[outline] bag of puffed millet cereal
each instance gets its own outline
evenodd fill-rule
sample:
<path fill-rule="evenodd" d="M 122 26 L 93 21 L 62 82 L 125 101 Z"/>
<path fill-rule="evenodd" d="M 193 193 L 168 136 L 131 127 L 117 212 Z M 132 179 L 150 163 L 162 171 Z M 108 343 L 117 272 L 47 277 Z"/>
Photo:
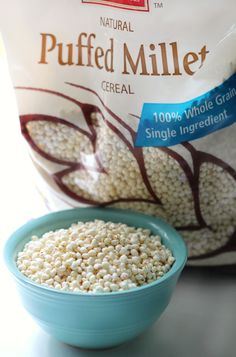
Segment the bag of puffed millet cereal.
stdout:
<path fill-rule="evenodd" d="M 18 103 L 22 133 L 29 145 L 32 160 L 40 175 L 41 189 L 53 209 L 84 205 L 97 205 L 130 209 L 162 217 L 177 228 L 185 239 L 189 250 L 189 265 L 230 265 L 236 263 L 236 73 L 236 33 L 235 20 L 236 0 L 201 0 L 197 1 L 179 0 L 64 0 L 6 1 L 0 0 L 0 25 L 7 52 L 10 70 Z"/>

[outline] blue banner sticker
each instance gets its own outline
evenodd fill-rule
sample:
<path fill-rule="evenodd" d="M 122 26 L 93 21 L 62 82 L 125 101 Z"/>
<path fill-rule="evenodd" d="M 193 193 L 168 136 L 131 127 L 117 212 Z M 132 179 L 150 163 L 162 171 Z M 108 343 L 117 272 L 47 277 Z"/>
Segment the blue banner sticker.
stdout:
<path fill-rule="evenodd" d="M 191 141 L 200 138 L 218 130 L 231 125 L 236 122 L 236 73 L 221 84 L 221 85 L 202 95 L 184 103 L 144 103 L 136 139 L 135 146 L 148 147 L 163 147 L 172 146 L 187 141 Z"/>

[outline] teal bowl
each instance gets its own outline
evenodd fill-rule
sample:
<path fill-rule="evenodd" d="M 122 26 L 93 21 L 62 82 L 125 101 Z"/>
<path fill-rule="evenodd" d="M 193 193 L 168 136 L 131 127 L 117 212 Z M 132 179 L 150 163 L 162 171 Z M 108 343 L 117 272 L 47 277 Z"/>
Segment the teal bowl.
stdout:
<path fill-rule="evenodd" d="M 170 226 L 160 219 L 128 211 L 112 209 L 92 208 L 79 208 L 49 214 L 29 222 L 13 233 L 6 243 L 4 251 L 4 255 L 7 266 L 14 276 L 24 307 L 29 313 L 46 332 L 63 342 L 72 345 L 92 349 L 109 348 L 129 341 L 143 332 L 160 317 L 169 302 L 180 274 L 186 262 L 187 254 L 186 247 L 180 235 Z M 172 252 L 176 260 L 169 271 L 161 278 L 149 284 L 126 291 L 107 293 L 91 293 L 67 292 L 45 287 L 35 283 L 23 275 L 18 269 L 16 265 L 17 254 L 31 238 L 32 235 L 41 235 L 48 231 L 63 228 L 68 228 L 73 222 L 94 220 L 101 219 L 105 221 L 121 222 L 133 226 L 147 228 L 151 230 L 153 234 L 159 234 L 163 242 Z"/>

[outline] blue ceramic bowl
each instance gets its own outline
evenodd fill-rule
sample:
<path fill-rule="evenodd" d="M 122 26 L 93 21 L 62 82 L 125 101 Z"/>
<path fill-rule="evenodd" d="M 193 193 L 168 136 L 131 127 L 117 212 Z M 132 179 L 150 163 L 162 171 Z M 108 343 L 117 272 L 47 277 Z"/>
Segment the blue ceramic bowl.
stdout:
<path fill-rule="evenodd" d="M 132 339 L 140 334 L 158 319 L 167 306 L 169 302 L 179 276 L 185 264 L 187 255 L 186 247 L 182 239 L 175 230 L 160 219 L 140 214 L 122 210 L 93 208 L 79 208 L 49 214 L 29 222 L 13 233 L 6 243 L 4 252 L 6 264 L 16 280 L 18 289 L 25 308 L 45 331 L 64 343 L 85 348 L 106 348 L 118 345 Z M 156 281 L 147 285 L 127 291 L 107 293 L 85 293 L 60 291 L 39 285 L 24 276 L 18 269 L 16 265 L 16 258 L 18 253 L 30 239 L 32 235 L 41 235 L 48 231 L 63 228 L 68 228 L 73 222 L 94 220 L 92 219 L 101 219 L 105 221 L 121 222 L 133 226 L 147 228 L 155 234 L 159 234 L 163 242 L 172 252 L 176 260 L 170 270 L 162 277 Z"/>

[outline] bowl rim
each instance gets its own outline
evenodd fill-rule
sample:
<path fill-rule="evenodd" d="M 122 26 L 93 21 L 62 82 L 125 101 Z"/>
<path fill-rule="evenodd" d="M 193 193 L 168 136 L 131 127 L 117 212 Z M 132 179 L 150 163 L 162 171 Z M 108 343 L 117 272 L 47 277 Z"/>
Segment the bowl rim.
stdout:
<path fill-rule="evenodd" d="M 111 296 L 126 296 L 129 294 L 136 293 L 147 290 L 151 288 L 164 283 L 183 270 L 187 260 L 187 248 L 183 239 L 177 231 L 170 225 L 160 218 L 136 212 L 130 210 L 111 208 L 97 207 L 78 207 L 49 213 L 45 215 L 33 219 L 25 223 L 11 234 L 5 243 L 3 252 L 5 263 L 10 271 L 18 282 L 33 289 L 39 289 L 41 292 L 64 296 L 98 297 L 99 298 Z M 87 221 L 95 219 L 100 219 L 113 222 L 112 218 L 124 218 L 124 222 L 120 221 L 122 223 L 132 226 L 132 225 L 126 222 L 127 215 L 131 220 L 133 219 L 154 227 L 160 231 L 158 233 L 161 238 L 161 242 L 165 244 L 162 240 L 167 240 L 171 237 L 173 246 L 172 246 L 171 250 L 176 260 L 168 271 L 163 276 L 152 282 L 141 286 L 126 290 L 113 292 L 96 292 L 68 291 L 52 288 L 36 283 L 32 280 L 24 275 L 17 267 L 14 257 L 17 245 L 33 230 L 49 222 L 52 224 L 54 222 L 58 219 L 66 222 L 66 220 L 76 223 L 76 220 L 71 221 L 71 218 L 76 214 L 84 213 L 99 216 L 101 213 L 107 215 L 109 219 L 99 217 L 99 218 L 88 219 Z M 177 246 L 180 253 L 177 260 L 175 257 Z M 87 220 L 80 220 L 85 222 Z M 45 233 L 49 231 L 46 229 Z"/>

